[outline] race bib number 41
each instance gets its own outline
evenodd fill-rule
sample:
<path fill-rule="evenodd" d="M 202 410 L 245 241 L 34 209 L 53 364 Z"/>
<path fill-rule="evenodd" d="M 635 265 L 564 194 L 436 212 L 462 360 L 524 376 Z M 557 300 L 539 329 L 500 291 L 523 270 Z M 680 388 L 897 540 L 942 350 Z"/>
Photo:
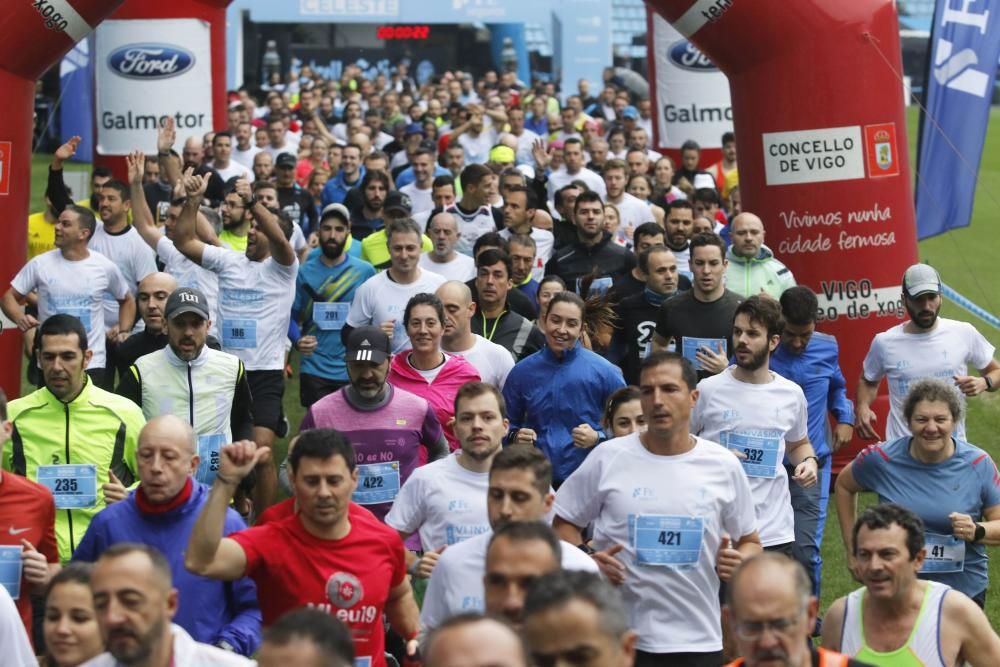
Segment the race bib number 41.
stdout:
<path fill-rule="evenodd" d="M 90 508 L 95 506 L 97 501 L 96 464 L 71 464 L 69 465 L 41 465 L 37 467 L 37 482 L 45 486 L 52 492 L 57 509 L 69 509 Z"/>
<path fill-rule="evenodd" d="M 927 532 L 925 535 L 926 557 L 920 573 L 955 573 L 964 571 L 965 547 L 965 542 L 957 537 Z"/>

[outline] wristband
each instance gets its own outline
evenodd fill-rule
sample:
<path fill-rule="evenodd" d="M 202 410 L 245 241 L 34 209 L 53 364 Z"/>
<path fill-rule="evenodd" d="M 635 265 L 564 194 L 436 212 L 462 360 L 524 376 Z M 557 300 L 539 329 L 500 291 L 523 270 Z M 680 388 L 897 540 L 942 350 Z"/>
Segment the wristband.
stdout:
<path fill-rule="evenodd" d="M 985 537 L 986 531 L 985 527 L 979 523 L 975 523 L 975 530 L 972 542 L 977 543 L 981 542 Z"/>
<path fill-rule="evenodd" d="M 412 577 L 419 577 L 418 570 L 421 560 L 418 556 L 408 568 L 408 574 Z"/>
<path fill-rule="evenodd" d="M 596 552 L 589 544 L 585 543 L 580 544 L 576 547 L 586 554 L 593 556 Z"/>
<path fill-rule="evenodd" d="M 803 459 L 799 464 L 804 463 L 810 459 L 814 460 L 816 463 L 818 469 L 820 466 L 820 462 L 817 456 L 813 455 L 811 455 L 804 458 Z"/>
<path fill-rule="evenodd" d="M 991 391 L 993 387 L 993 383 L 988 375 L 984 375 L 983 377 L 986 383 L 986 389 L 987 391 Z"/>

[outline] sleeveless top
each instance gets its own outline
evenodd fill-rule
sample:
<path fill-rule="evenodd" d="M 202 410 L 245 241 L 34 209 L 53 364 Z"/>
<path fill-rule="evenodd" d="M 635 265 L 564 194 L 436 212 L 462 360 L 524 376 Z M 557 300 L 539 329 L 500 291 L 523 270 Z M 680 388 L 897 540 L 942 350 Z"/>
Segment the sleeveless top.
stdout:
<path fill-rule="evenodd" d="M 923 600 L 911 633 L 904 644 L 894 651 L 878 652 L 869 647 L 864 636 L 863 607 L 866 588 L 861 588 L 849 594 L 846 603 L 841 640 L 841 651 L 861 661 L 884 667 L 947 667 L 941 652 L 940 639 L 940 624 L 944 597 L 951 587 L 937 582 L 925 581 L 926 586 Z"/>

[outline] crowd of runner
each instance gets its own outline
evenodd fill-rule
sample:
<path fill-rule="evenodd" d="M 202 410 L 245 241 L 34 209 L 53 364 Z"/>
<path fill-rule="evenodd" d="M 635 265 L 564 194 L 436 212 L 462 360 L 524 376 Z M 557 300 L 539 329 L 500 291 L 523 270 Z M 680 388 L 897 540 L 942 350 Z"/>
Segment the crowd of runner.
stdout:
<path fill-rule="evenodd" d="M 259 90 L 229 93 L 226 126 L 202 136 L 179 136 L 170 118 L 155 132 L 156 154 L 130 153 L 125 180 L 95 168 L 87 199 L 67 189 L 62 170 L 80 143 L 75 136 L 57 150 L 49 167 L 45 210 L 29 218 L 29 258 L 2 295 L 2 312 L 22 330 L 33 390 L 0 405 L 2 460 L 0 491 L 0 638 L 7 664 L 84 665 L 309 665 L 382 667 L 399 662 L 443 667 L 813 665 L 999 665 L 1000 641 L 983 611 L 989 587 L 986 546 L 1000 544 L 1000 474 L 989 454 L 965 440 L 965 401 L 1000 384 L 994 347 L 969 324 L 940 317 L 941 279 L 932 267 L 917 263 L 900 278 L 907 318 L 872 340 L 851 402 L 834 337 L 816 330 L 818 301 L 765 244 L 767 221 L 741 208 L 735 136 L 726 133 L 720 161 L 705 165 L 698 144 L 685 142 L 678 162 L 653 150 L 650 101 L 638 98 L 608 69 L 603 88 L 559 95 L 550 82 L 524 87 L 512 74 L 447 72 L 418 87 L 402 64 L 391 77 L 365 78 L 351 65 L 339 81 L 322 81 L 306 67 Z M 823 530 L 832 489 L 855 591 L 820 611 Z M 841 472 L 831 490 L 832 457 L 856 435 L 873 442 Z M 304 419 L 288 423 L 285 390 L 296 375 Z M 883 378 L 888 386 L 888 414 L 873 411 Z M 861 491 L 876 492 L 879 504 L 858 511 Z M 287 436 L 288 457 L 278 461 L 276 441 Z"/>

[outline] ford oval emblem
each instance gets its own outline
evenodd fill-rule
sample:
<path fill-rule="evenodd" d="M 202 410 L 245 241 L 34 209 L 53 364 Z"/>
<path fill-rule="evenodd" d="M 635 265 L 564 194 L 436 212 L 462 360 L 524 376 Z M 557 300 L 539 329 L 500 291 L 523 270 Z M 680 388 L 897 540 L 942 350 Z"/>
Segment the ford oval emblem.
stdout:
<path fill-rule="evenodd" d="M 717 71 L 717 68 L 708 57 L 703 54 L 700 50 L 687 40 L 681 40 L 669 45 L 667 54 L 670 61 L 680 68 L 692 71 Z"/>
<path fill-rule="evenodd" d="M 108 65 L 116 73 L 127 78 L 142 79 L 161 79 L 177 76 L 192 68 L 195 62 L 195 56 L 188 50 L 172 45 L 152 43 L 127 44 L 115 50 L 108 56 Z"/>

